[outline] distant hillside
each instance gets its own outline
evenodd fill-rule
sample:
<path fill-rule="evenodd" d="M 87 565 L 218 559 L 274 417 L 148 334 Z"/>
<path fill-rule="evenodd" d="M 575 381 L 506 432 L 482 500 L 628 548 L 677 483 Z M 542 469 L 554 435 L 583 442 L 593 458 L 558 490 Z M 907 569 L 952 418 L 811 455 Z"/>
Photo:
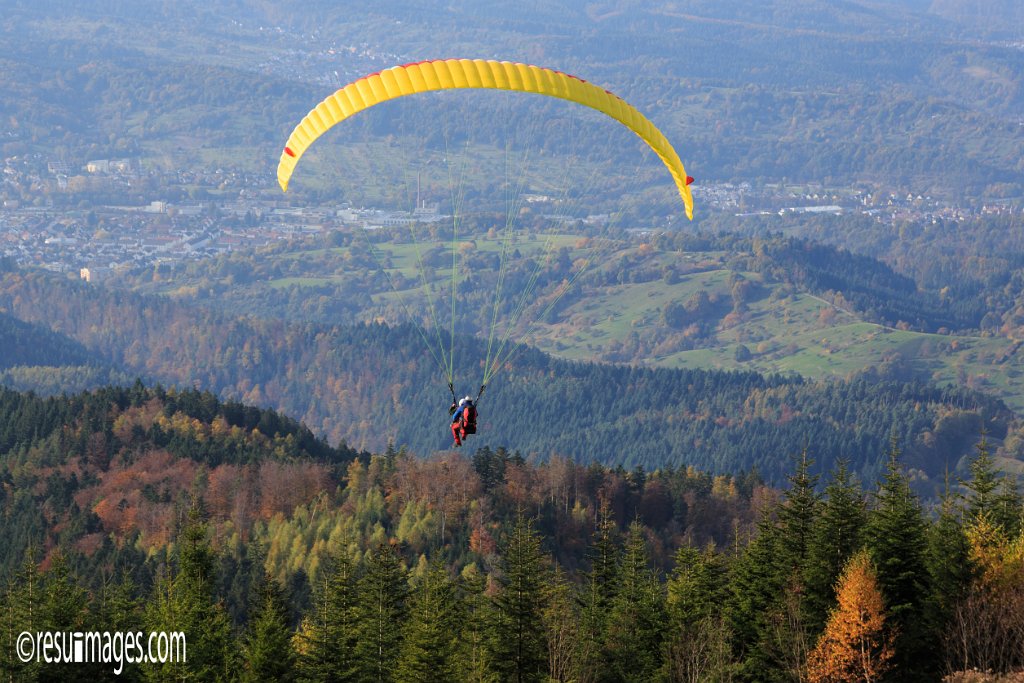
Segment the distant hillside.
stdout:
<path fill-rule="evenodd" d="M 456 54 L 545 63 L 601 83 L 638 105 L 674 141 L 699 180 L 776 181 L 783 177 L 848 184 L 897 185 L 976 198 L 1020 194 L 1022 143 L 1015 122 L 1024 97 L 1021 51 L 1006 44 L 963 40 L 961 29 L 924 12 L 919 3 L 836 2 L 689 2 L 505 3 L 481 9 L 477 3 L 439 2 L 275 5 L 261 2 L 126 3 L 104 0 L 73 4 L 18 0 L 0 32 L 9 47 L 0 58 L 0 84 L 11 95 L 0 102 L 0 151 L 6 156 L 40 155 L 64 160 L 77 170 L 89 159 L 134 157 L 148 168 L 243 168 L 267 186 L 281 143 L 300 116 L 341 82 L 395 64 Z M 360 146 L 354 157 L 386 158 L 398 147 L 414 158 L 425 144 L 439 146 L 437 131 L 451 120 L 475 135 L 476 150 L 493 154 L 507 143 L 491 139 L 499 113 L 476 97 L 449 102 L 421 98 L 368 112 L 318 145 L 324 156 L 305 162 L 327 188 L 297 185 L 298 197 L 338 197 L 340 188 L 355 198 L 380 181 L 394 187 L 401 178 L 373 164 L 345 165 L 342 174 L 332 161 Z M 592 125 L 577 132 L 587 154 L 601 153 L 606 168 L 634 163 L 628 152 L 606 147 L 606 129 Z M 1020 26 L 1018 7 L 1006 0 L 980 20 L 989 26 Z M 514 105 L 522 122 L 563 116 L 558 108 Z M 969 16 L 986 3 L 934 3 L 938 15 Z M 52 177 L 44 177 L 48 191 L 59 200 L 78 191 L 61 191 Z M 133 201 L 153 200 L 142 184 L 128 194 Z M 35 199 L 27 187 L 18 188 L 24 201 Z"/>
<path fill-rule="evenodd" d="M 47 365 L 84 365 L 95 361 L 95 356 L 79 343 L 63 335 L 56 333 L 41 325 L 26 323 L 0 311 L 0 371 L 16 366 Z"/>
<path fill-rule="evenodd" d="M 1007 35 L 1019 38 L 1024 37 L 1024 6 L 1017 0 L 931 0 L 929 10 L 933 14 L 992 35 Z"/>
<path fill-rule="evenodd" d="M 781 224 L 789 234 L 814 235 L 816 240 L 844 244 L 842 248 L 768 232 L 769 223 L 750 218 L 749 233 L 668 231 L 642 236 L 621 232 L 618 239 L 597 238 L 599 258 L 544 318 L 540 314 L 576 266 L 596 250 L 584 235 L 553 234 L 548 256 L 540 257 L 546 234 L 518 231 L 498 302 L 497 328 L 500 334 L 527 284 L 533 283 L 521 323 L 511 336 L 558 358 L 676 368 L 753 370 L 763 374 L 796 373 L 807 378 L 847 378 L 865 372 L 890 379 L 931 381 L 987 391 L 1018 411 L 1024 410 L 1024 373 L 1017 353 L 1015 326 L 998 327 L 1001 317 L 1017 318 L 1023 279 L 1011 276 L 1018 262 L 1014 223 L 986 219 L 981 230 L 969 223 L 935 225 L 929 230 L 901 230 L 907 241 L 895 247 L 893 230 L 867 216 L 834 216 L 810 220 L 788 219 Z M 110 285 L 236 314 L 301 323 L 348 325 L 381 320 L 434 326 L 407 230 L 375 231 L 373 250 L 360 232 L 342 229 L 311 238 L 213 258 L 117 275 Z M 489 337 L 500 261 L 501 236 L 466 226 L 460 267 L 464 280 L 457 293 L 456 329 L 485 338 Z M 441 232 L 435 240 L 424 239 L 424 257 L 435 303 L 448 298 L 450 246 Z M 893 258 L 926 283 L 897 272 L 888 260 Z M 995 240 L 993 246 L 973 247 L 985 257 L 971 258 L 971 242 Z M 438 326 L 448 330 L 449 312 L 440 310 Z"/>
<path fill-rule="evenodd" d="M 745 307 L 771 295 L 776 286 L 821 297 L 841 294 L 847 310 L 864 321 L 926 332 L 977 332 L 986 313 L 1000 314 L 1004 300 L 981 296 L 979 283 L 966 279 L 940 297 L 876 258 L 775 233 L 748 239 L 725 233 L 665 231 L 638 238 L 621 230 L 614 239 L 564 233 L 548 233 L 511 230 L 515 253 L 506 257 L 497 321 L 504 328 L 523 292 L 528 291 L 527 306 L 551 299 L 576 272 L 579 259 L 594 259 L 587 272 L 561 299 L 552 320 L 586 317 L 596 304 L 630 295 L 656 283 L 657 290 L 632 297 L 650 304 L 632 313 L 632 326 L 647 346 L 671 346 L 672 327 L 665 307 L 682 303 L 695 289 L 687 280 L 714 279 L 711 273 L 733 271 L 717 289 L 729 289 L 728 294 L 707 290 L 715 302 L 701 311 L 688 310 L 684 319 L 710 327 L 731 311 L 742 317 Z M 270 247 L 162 266 L 156 278 L 150 270 L 121 271 L 110 283 L 144 293 L 159 293 L 225 311 L 299 322 L 359 323 L 382 317 L 389 320 L 428 319 L 424 280 L 432 289 L 435 303 L 446 295 L 451 273 L 443 267 L 451 260 L 450 236 L 442 231 L 433 239 L 421 227 L 417 246 L 424 256 L 418 263 L 406 229 L 380 230 L 371 242 L 346 229 Z M 491 319 L 479 313 L 491 310 L 498 284 L 504 233 L 488 234 L 486 230 L 463 225 L 461 231 L 460 273 L 464 284 L 457 292 L 456 327 L 486 338 Z M 578 333 L 601 323 L 594 312 L 589 323 L 576 325 Z M 837 218 L 829 228 L 844 233 L 847 225 Z M 619 360 L 642 362 L 650 359 L 639 353 Z M 758 282 L 742 280 L 751 272 L 761 275 Z M 653 303 L 661 309 L 650 315 Z"/>
<path fill-rule="evenodd" d="M 810 447 L 824 469 L 842 456 L 867 479 L 878 475 L 891 435 L 898 434 L 909 463 L 927 477 L 938 477 L 969 451 L 983 425 L 993 436 L 1005 435 L 1011 416 L 1000 402 L 962 389 L 934 389 L 918 383 L 815 382 L 745 373 L 640 369 L 560 361 L 527 349 L 491 385 L 481 404 L 481 432 L 474 445 L 502 445 L 547 457 L 553 454 L 625 466 L 692 465 L 721 473 L 756 467 L 768 480 L 779 481 L 794 454 Z M 29 320 L 45 320 L 114 364 L 175 384 L 207 388 L 223 396 L 271 407 L 302 420 L 316 432 L 361 448 L 381 449 L 390 440 L 424 454 L 447 446 L 447 388 L 415 328 L 374 325 L 348 328 L 236 319 L 160 299 L 110 292 L 40 273 L 10 273 L 0 283 L 0 305 Z M 485 349 L 483 341 L 459 336 L 456 347 L 458 392 L 474 390 Z"/>
<path fill-rule="evenodd" d="M 112 384 L 129 385 L 135 376 L 123 373 L 100 361 L 98 357 L 76 341 L 40 325 L 26 323 L 0 311 L 0 385 L 50 395 L 78 392 Z"/>

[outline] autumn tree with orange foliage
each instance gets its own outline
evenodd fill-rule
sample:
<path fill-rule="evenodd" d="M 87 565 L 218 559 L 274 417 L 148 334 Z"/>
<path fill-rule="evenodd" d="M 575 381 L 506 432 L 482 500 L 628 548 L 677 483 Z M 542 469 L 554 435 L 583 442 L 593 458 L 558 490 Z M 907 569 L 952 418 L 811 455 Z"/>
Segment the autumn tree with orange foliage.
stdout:
<path fill-rule="evenodd" d="M 889 668 L 892 656 L 891 635 L 886 633 L 884 605 L 875 570 L 867 553 L 862 551 L 850 558 L 837 586 L 837 608 L 832 612 L 825 630 L 808 658 L 808 678 L 813 683 L 836 683 L 879 680 Z"/>

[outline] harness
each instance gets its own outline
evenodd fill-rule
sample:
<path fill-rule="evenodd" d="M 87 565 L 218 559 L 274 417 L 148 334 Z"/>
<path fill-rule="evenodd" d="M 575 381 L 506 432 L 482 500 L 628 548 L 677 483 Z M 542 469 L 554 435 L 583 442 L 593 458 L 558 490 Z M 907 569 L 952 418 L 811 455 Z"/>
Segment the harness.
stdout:
<path fill-rule="evenodd" d="M 477 412 L 474 404 L 469 404 L 464 407 L 462 419 L 464 431 L 468 434 L 476 434 L 476 426 Z"/>

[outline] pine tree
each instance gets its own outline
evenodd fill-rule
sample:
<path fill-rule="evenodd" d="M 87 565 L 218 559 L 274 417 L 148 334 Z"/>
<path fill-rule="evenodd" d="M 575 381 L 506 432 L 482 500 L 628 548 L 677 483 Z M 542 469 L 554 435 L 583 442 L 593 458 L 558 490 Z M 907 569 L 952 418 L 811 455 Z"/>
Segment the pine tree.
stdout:
<path fill-rule="evenodd" d="M 999 488 L 994 499 L 993 512 L 993 521 L 1001 527 L 1009 538 L 1017 537 L 1024 528 L 1024 502 L 1015 480 L 1008 475 L 1004 475 L 1001 479 Z"/>
<path fill-rule="evenodd" d="M 991 455 L 986 435 L 983 431 L 981 441 L 975 446 L 976 452 L 969 465 L 971 478 L 963 483 L 968 490 L 967 501 L 967 510 L 969 522 L 976 523 L 984 518 L 1000 529 L 1009 537 L 1014 537 L 1021 531 L 1024 512 L 1024 502 L 1015 480 L 1009 476 L 999 474 Z"/>
<path fill-rule="evenodd" d="M 187 521 L 179 536 L 178 572 L 173 576 L 165 574 L 157 583 L 154 597 L 148 605 L 145 619 L 150 631 L 185 632 L 187 647 L 187 660 L 147 666 L 142 670 L 147 679 L 161 681 L 171 680 L 226 681 L 235 678 L 236 662 L 236 650 L 230 622 L 223 605 L 214 601 L 215 575 L 215 558 L 207 536 L 207 528 L 198 507 L 194 505 L 189 511 Z"/>
<path fill-rule="evenodd" d="M 87 630 L 87 615 L 88 601 L 86 592 L 80 585 L 80 580 L 73 575 L 63 552 L 57 551 L 52 558 L 49 569 L 43 576 L 44 593 L 41 614 L 46 630 L 61 633 L 71 633 Z M 70 666 L 61 661 L 41 664 L 38 676 L 38 681 L 66 681 L 70 683 L 77 681 L 91 681 L 103 675 L 104 666 L 97 664 Z"/>
<path fill-rule="evenodd" d="M 930 633 L 924 620 L 924 605 L 930 590 L 925 558 L 926 548 L 926 525 L 920 506 L 898 461 L 899 450 L 893 441 L 886 476 L 880 484 L 874 509 L 870 511 L 865 529 L 865 543 L 875 567 L 889 617 L 888 621 L 897 634 L 895 642 L 895 665 L 898 670 L 912 672 L 923 678 L 929 674 L 929 668 L 937 664 L 934 657 L 928 657 L 926 651 L 931 637 L 933 645 L 939 640 L 934 633 Z"/>
<path fill-rule="evenodd" d="M 408 620 L 405 625 L 400 657 L 397 665 L 396 680 L 412 683 L 438 683 L 461 681 L 456 664 L 458 625 L 461 620 L 453 584 L 442 564 L 429 567 L 412 596 Z"/>
<path fill-rule="evenodd" d="M 381 542 L 370 554 L 366 562 L 365 572 L 359 583 L 359 607 L 360 623 L 359 640 L 356 649 L 360 667 L 366 680 L 381 682 L 393 680 L 395 669 L 402 640 L 402 628 L 408 612 L 407 597 L 409 590 L 406 573 L 398 553 L 391 544 Z"/>
<path fill-rule="evenodd" d="M 485 593 L 487 582 L 486 576 L 482 575 L 475 565 L 471 564 L 464 569 L 460 577 L 460 585 L 462 596 L 462 621 L 459 637 L 460 646 L 457 658 L 459 679 L 468 683 L 490 683 L 497 678 L 490 665 L 490 655 L 489 640 L 493 618 L 493 605 Z"/>
<path fill-rule="evenodd" d="M 808 659 L 808 678 L 813 683 L 869 683 L 880 680 L 889 669 L 893 654 L 890 639 L 886 632 L 884 602 L 868 552 L 862 551 L 852 557 L 844 570 L 837 588 L 837 607 L 831 614 L 824 632 Z"/>
<path fill-rule="evenodd" d="M 667 583 L 668 596 L 667 601 L 667 609 L 673 625 L 691 625 L 718 613 L 726 594 L 727 584 L 726 568 L 723 560 L 712 544 L 702 551 L 690 546 L 682 546 L 675 555 L 673 572 Z"/>
<path fill-rule="evenodd" d="M 556 567 L 548 587 L 546 603 L 543 614 L 548 655 L 548 675 L 550 680 L 564 683 L 579 680 L 580 662 L 580 616 L 576 608 L 575 591 L 573 585 L 560 567 Z"/>
<path fill-rule="evenodd" d="M 127 631 L 131 628 L 137 627 L 141 620 L 141 602 L 138 596 L 138 588 L 128 572 L 124 572 L 117 581 L 110 579 L 105 580 L 92 604 L 94 615 L 93 622 L 102 625 L 111 631 Z"/>
<path fill-rule="evenodd" d="M 975 521 L 986 515 L 992 522 L 1000 479 L 991 456 L 987 439 L 987 435 L 983 432 L 979 443 L 975 445 L 976 452 L 969 464 L 971 475 L 970 479 L 962 483 L 968 489 L 967 502 L 967 511 L 970 520 Z"/>
<path fill-rule="evenodd" d="M 957 607 L 966 596 L 973 574 L 973 565 L 970 555 L 970 545 L 961 521 L 962 512 L 950 490 L 947 477 L 947 486 L 942 498 L 938 519 L 929 526 L 927 534 L 926 563 L 931 588 L 926 607 L 927 622 L 938 633 L 947 633 L 949 625 Z"/>
<path fill-rule="evenodd" d="M 767 509 L 758 524 L 758 533 L 735 561 L 729 587 L 730 591 L 725 608 L 728 629 L 732 635 L 733 653 L 739 664 L 738 674 L 742 680 L 771 681 L 784 679 L 783 667 L 777 656 L 773 621 L 781 608 L 781 598 L 787 587 L 784 574 L 779 568 L 779 559 L 782 555 L 779 529 L 771 522 L 770 513 Z"/>
<path fill-rule="evenodd" d="M 616 594 L 612 601 L 605 643 L 607 654 L 609 680 L 628 681 L 650 681 L 661 666 L 661 647 L 665 624 L 664 600 L 657 575 L 650 569 L 643 526 L 637 519 L 630 524 L 619 572 Z"/>
<path fill-rule="evenodd" d="M 809 634 L 816 637 L 824 627 L 829 612 L 835 603 L 835 587 L 843 568 L 849 559 L 862 545 L 863 528 L 866 522 L 866 505 L 861 489 L 852 480 L 845 461 L 840 459 L 825 490 L 825 499 L 813 524 L 806 562 L 803 571 L 805 592 L 804 609 L 806 626 Z"/>
<path fill-rule="evenodd" d="M 312 683 L 340 683 L 360 680 L 360 670 L 356 650 L 359 639 L 359 595 L 356 565 L 343 551 L 333 558 L 323 572 L 314 593 L 313 610 L 304 621 L 296 640 L 300 656 L 299 665 L 300 679 Z"/>
<path fill-rule="evenodd" d="M 609 666 L 604 657 L 605 652 L 601 645 L 605 640 L 610 607 L 616 593 L 621 553 L 618 543 L 616 526 L 607 505 L 601 505 L 591 546 L 587 553 L 591 567 L 584 580 L 583 603 L 581 618 L 581 645 L 580 660 L 585 679 L 595 679 Z"/>
<path fill-rule="evenodd" d="M 546 678 L 547 656 L 545 645 L 543 615 L 546 574 L 539 536 L 532 527 L 532 523 L 519 514 L 502 551 L 500 587 L 495 603 L 496 610 L 491 648 L 491 661 L 501 680 L 522 683 L 530 681 L 542 681 Z"/>
<path fill-rule="evenodd" d="M 702 552 L 691 546 L 683 546 L 676 553 L 673 572 L 668 581 L 667 613 L 668 627 L 666 637 L 664 663 L 661 678 L 671 681 L 719 681 L 728 679 L 731 658 L 728 630 L 721 612 L 721 606 L 727 595 L 727 569 L 721 556 L 710 545 Z"/>
<path fill-rule="evenodd" d="M 88 601 L 86 591 L 80 586 L 80 582 L 72 573 L 63 552 L 58 551 L 52 558 L 49 568 L 44 577 L 44 596 L 43 613 L 47 628 L 57 631 L 70 631 L 81 630 L 85 625 Z"/>
<path fill-rule="evenodd" d="M 33 659 L 29 662 L 22 662 L 17 654 L 16 645 L 19 634 L 25 631 L 32 633 L 45 629 L 43 580 L 37 566 L 37 559 L 34 546 L 30 546 L 21 569 L 13 579 L 8 578 L 0 604 L 0 624 L 3 647 L 0 647 L 0 673 L 5 681 L 37 681 L 41 665 Z"/>
<path fill-rule="evenodd" d="M 257 590 L 257 603 L 250 615 L 249 627 L 243 645 L 243 656 L 244 668 L 241 678 L 246 683 L 272 680 L 289 683 L 297 679 L 297 656 L 292 644 L 292 632 L 288 624 L 288 608 L 282 588 L 273 577 L 265 575 Z"/>
<path fill-rule="evenodd" d="M 780 531 L 780 549 L 783 554 L 784 569 L 788 579 L 798 574 L 804 564 L 812 538 L 812 530 L 819 506 L 820 500 L 815 488 L 818 478 L 810 474 L 810 467 L 814 462 L 808 458 L 806 448 L 802 453 L 795 472 L 788 479 L 790 486 L 784 493 L 783 502 L 779 507 L 777 512 Z"/>
<path fill-rule="evenodd" d="M 603 505 L 600 510 L 593 542 L 588 554 L 591 565 L 591 570 L 588 575 L 588 599 L 600 610 L 607 610 L 615 594 L 621 553 L 617 537 L 616 525 L 607 506 Z"/>
<path fill-rule="evenodd" d="M 117 581 L 110 579 L 105 580 L 93 598 L 90 606 L 92 630 L 116 632 L 127 632 L 137 630 L 143 622 L 142 600 L 139 596 L 138 588 L 128 572 L 124 572 Z M 108 664 L 98 663 L 92 666 L 84 665 L 80 667 L 84 673 L 91 674 L 85 679 L 91 681 L 108 679 L 113 671 Z M 128 683 L 143 680 L 142 667 L 125 665 L 120 674 L 115 674 L 116 680 Z"/>
<path fill-rule="evenodd" d="M 806 448 L 802 452 L 794 472 L 788 479 L 790 486 L 784 493 L 782 502 L 777 509 L 779 544 L 779 554 L 774 564 L 783 588 L 767 617 L 768 626 L 766 646 L 772 657 L 789 676 L 802 677 L 809 646 L 804 617 L 806 592 L 803 574 L 811 544 L 814 525 L 821 505 L 819 495 L 815 489 L 818 477 L 809 473 L 812 463 Z"/>

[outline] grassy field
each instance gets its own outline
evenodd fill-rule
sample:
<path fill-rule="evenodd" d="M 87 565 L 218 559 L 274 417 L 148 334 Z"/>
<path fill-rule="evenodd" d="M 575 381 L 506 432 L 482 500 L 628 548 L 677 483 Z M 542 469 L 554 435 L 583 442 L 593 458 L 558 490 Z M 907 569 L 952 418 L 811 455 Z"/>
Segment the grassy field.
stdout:
<path fill-rule="evenodd" d="M 1012 339 L 940 335 L 896 329 L 866 322 L 820 298 L 765 281 L 755 272 L 735 272 L 729 265 L 730 255 L 722 252 L 677 253 L 640 252 L 637 246 L 618 246 L 591 267 L 595 271 L 620 269 L 620 259 L 628 258 L 655 272 L 670 264 L 683 265 L 688 271 L 670 285 L 664 278 L 621 284 L 596 284 L 603 280 L 584 277 L 549 321 L 538 320 L 547 300 L 533 299 L 510 338 L 566 359 L 631 362 L 657 367 L 743 369 L 767 373 L 794 373 L 812 378 L 847 377 L 873 368 L 946 384 L 963 384 L 998 395 L 1017 411 L 1024 411 L 1024 365 Z M 373 307 L 365 311 L 366 320 L 394 316 L 393 323 L 411 319 L 425 324 L 433 320 L 421 282 L 420 257 L 427 259 L 431 249 L 450 249 L 450 242 L 410 242 L 380 242 L 373 248 L 394 282 L 405 282 L 397 293 L 388 286 L 372 294 Z M 354 273 L 346 265 L 353 256 L 348 247 L 301 249 L 274 255 L 286 275 L 249 284 L 234 296 L 259 297 L 259 288 L 321 287 L 327 285 L 344 292 Z M 512 247 L 524 258 L 537 258 L 567 246 L 573 260 L 593 254 L 593 247 L 585 248 L 577 235 L 560 233 L 549 236 L 518 234 Z M 451 260 L 434 255 L 435 267 L 427 271 L 438 325 L 446 330 L 450 322 L 448 300 Z M 671 304 L 689 302 L 703 291 L 711 303 L 698 320 L 685 321 L 679 330 L 668 327 L 664 312 Z M 461 244 L 464 256 L 499 253 L 503 245 L 498 237 L 478 236 Z M 730 288 L 737 277 L 749 282 L 755 291 L 740 312 L 735 311 Z M 157 283 L 163 292 L 187 298 L 192 283 L 173 280 Z M 459 328 L 486 329 L 486 321 L 460 318 Z M 518 292 L 505 291 L 501 295 L 517 302 Z M 355 248 L 365 253 L 368 243 L 356 240 Z M 460 282 L 472 274 L 460 265 Z M 507 320 L 497 326 L 499 336 L 505 334 Z M 365 256 L 360 272 L 368 273 Z M 749 353 L 736 354 L 741 344 Z"/>
<path fill-rule="evenodd" d="M 751 304 L 735 324 L 720 324 L 694 348 L 652 354 L 641 361 L 646 365 L 675 368 L 747 369 L 765 373 L 794 373 L 813 378 L 844 377 L 873 368 L 879 368 L 902 359 L 914 376 L 944 384 L 964 384 L 998 395 L 1015 410 L 1024 412 L 1024 365 L 1017 355 L 1006 356 L 1014 345 L 1010 339 L 939 335 L 894 329 L 860 320 L 813 296 L 798 293 L 779 299 L 769 293 Z M 660 312 L 670 301 L 684 301 L 701 288 L 712 295 L 728 295 L 728 270 L 710 270 L 685 277 L 682 282 L 669 286 L 662 281 L 613 287 L 594 292 L 565 311 L 556 324 L 541 324 L 529 342 L 554 355 L 577 360 L 600 359 L 618 345 L 628 345 L 631 338 L 654 337 L 666 327 Z M 749 360 L 737 361 L 737 348 L 741 344 L 751 352 Z M 756 274 L 746 273 L 747 279 L 757 279 Z"/>

